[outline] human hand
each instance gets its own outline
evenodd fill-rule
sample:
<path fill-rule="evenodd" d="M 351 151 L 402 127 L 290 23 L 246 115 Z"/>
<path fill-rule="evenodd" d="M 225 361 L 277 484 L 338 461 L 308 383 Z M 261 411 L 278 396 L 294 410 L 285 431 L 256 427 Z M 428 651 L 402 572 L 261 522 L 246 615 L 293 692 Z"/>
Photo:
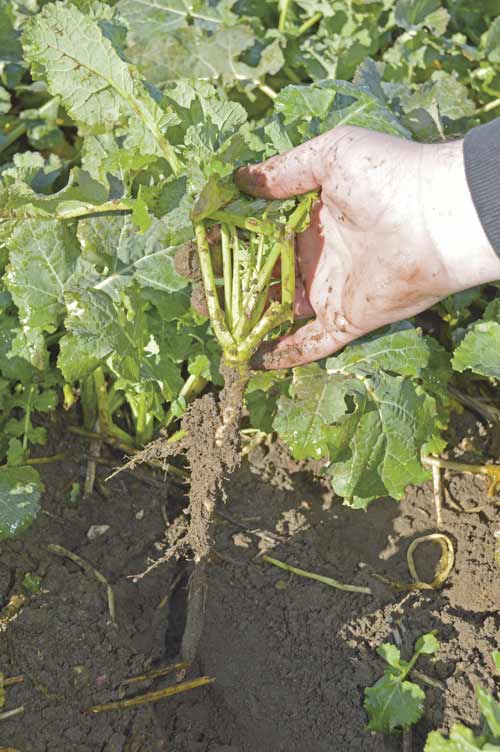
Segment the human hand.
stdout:
<path fill-rule="evenodd" d="M 259 164 L 241 168 L 235 177 L 239 187 L 254 196 L 281 199 L 320 189 L 320 198 L 312 209 L 310 227 L 297 238 L 298 281 L 295 308 L 296 317 L 316 317 L 293 333 L 265 344 L 255 356 L 254 366 L 268 369 L 290 367 L 307 363 L 330 355 L 351 341 L 379 327 L 417 314 L 454 292 L 500 278 L 500 261 L 486 238 L 470 196 L 463 164 L 462 142 L 426 145 L 352 126 L 341 126 L 290 151 Z"/>

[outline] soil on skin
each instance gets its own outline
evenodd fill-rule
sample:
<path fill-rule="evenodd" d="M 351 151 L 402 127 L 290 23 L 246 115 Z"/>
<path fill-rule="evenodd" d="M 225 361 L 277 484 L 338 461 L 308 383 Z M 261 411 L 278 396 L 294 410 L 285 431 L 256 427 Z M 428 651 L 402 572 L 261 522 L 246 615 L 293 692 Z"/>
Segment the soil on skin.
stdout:
<path fill-rule="evenodd" d="M 431 484 L 410 489 L 401 505 L 386 499 L 373 504 L 365 513 L 344 508 L 322 481 L 290 459 L 279 445 L 259 447 L 225 483 L 226 503 L 219 502 L 213 554 L 206 570 L 208 585 L 204 627 L 197 658 L 188 676 L 214 675 L 216 683 L 179 697 L 136 709 L 92 715 L 81 713 L 89 706 L 120 698 L 124 679 L 172 661 L 179 654 L 185 626 L 187 593 L 192 563 L 173 559 L 136 582 L 126 577 L 144 570 L 164 539 L 166 517 L 172 525 L 186 501 L 179 486 L 146 483 L 125 472 L 108 483 L 109 499 L 98 495 L 73 505 L 69 501 L 70 484 L 84 479 L 87 446 L 63 436 L 61 448 L 69 459 L 65 463 L 44 467 L 43 510 L 34 524 L 20 539 L 0 544 L 0 597 L 4 605 L 20 588 L 26 571 L 41 577 L 41 593 L 29 596 L 29 602 L 0 638 L 0 670 L 7 676 L 23 674 L 25 683 L 8 688 L 4 711 L 23 705 L 25 714 L 0 722 L 0 745 L 24 752 L 333 752 L 400 751 L 402 741 L 364 732 L 363 690 L 381 675 L 383 663 L 374 650 L 384 639 L 398 642 L 407 657 L 415 640 L 425 631 L 436 629 L 441 645 L 436 661 L 422 658 L 418 668 L 442 683 L 442 689 L 427 688 L 426 715 L 413 731 L 412 752 L 421 752 L 430 728 L 446 728 L 457 719 L 473 726 L 479 720 L 473 697 L 474 683 L 494 689 L 494 669 L 489 655 L 500 643 L 500 582 L 493 552 L 500 514 L 486 494 L 487 481 L 470 476 L 449 477 L 451 499 L 465 507 L 480 506 L 480 512 L 460 513 L 446 504 L 443 524 L 456 549 L 456 566 L 443 591 L 401 594 L 370 577 L 368 568 L 407 581 L 406 549 L 413 538 L 434 530 Z M 348 583 L 370 585 L 373 595 L 346 593 L 294 576 L 262 562 L 260 554 L 271 546 L 271 556 Z M 47 552 L 48 543 L 59 543 L 83 557 L 107 577 L 117 598 L 117 625 L 110 624 L 104 587 L 76 564 Z M 415 556 L 420 577 L 431 579 L 440 550 L 422 546 Z M 128 696 L 167 685 L 167 678 L 126 688 Z M 90 541 L 87 534 L 92 525 L 110 525 L 104 534 Z M 476 459 L 464 443 L 462 461 Z M 63 427 L 55 425 L 50 433 L 61 437 Z M 102 480 L 110 470 L 100 467 L 97 474 Z"/>

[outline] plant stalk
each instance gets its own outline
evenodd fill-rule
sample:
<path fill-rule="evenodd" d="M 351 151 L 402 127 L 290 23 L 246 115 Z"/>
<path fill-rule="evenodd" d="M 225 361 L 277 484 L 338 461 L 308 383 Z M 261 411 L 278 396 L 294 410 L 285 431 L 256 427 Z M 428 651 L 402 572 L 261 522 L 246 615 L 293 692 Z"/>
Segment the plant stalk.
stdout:
<path fill-rule="evenodd" d="M 215 335 L 223 349 L 226 350 L 234 345 L 234 341 L 229 332 L 225 324 L 224 314 L 221 309 L 217 291 L 210 250 L 205 225 L 201 222 L 195 225 L 195 233 L 199 260 L 203 281 L 208 309 Z"/>

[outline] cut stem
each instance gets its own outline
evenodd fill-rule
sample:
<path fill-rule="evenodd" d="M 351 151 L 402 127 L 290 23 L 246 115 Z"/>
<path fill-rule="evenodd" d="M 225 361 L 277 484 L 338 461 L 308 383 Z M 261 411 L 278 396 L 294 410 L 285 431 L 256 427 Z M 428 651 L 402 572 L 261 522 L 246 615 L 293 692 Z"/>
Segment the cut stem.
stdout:
<path fill-rule="evenodd" d="M 88 708 L 85 712 L 88 714 L 95 714 L 108 711 L 126 709 L 153 702 L 213 683 L 216 679 L 213 677 L 204 676 L 193 680 L 184 682 L 132 698 L 95 706 Z"/>
<path fill-rule="evenodd" d="M 442 528 L 442 515 L 443 495 L 441 473 L 441 468 L 433 464 L 432 467 L 433 489 L 433 494 L 436 516 L 436 528 Z"/>
<path fill-rule="evenodd" d="M 14 709 L 4 712 L 0 714 L 0 721 L 3 721 L 14 717 L 20 715 L 24 712 L 24 706 L 21 706 Z"/>
<path fill-rule="evenodd" d="M 170 665 L 149 671 L 137 676 L 132 677 L 123 681 L 122 686 L 148 681 L 171 674 L 175 671 L 180 671 L 189 668 L 189 664 L 186 662 L 178 662 Z"/>
<path fill-rule="evenodd" d="M 428 456 L 422 456 L 422 463 L 431 467 L 436 467 L 457 472 L 485 475 L 489 477 L 491 481 L 488 491 L 488 496 L 493 496 L 500 484 L 500 465 L 489 464 L 479 465 L 456 462 Z"/>
<path fill-rule="evenodd" d="M 339 590 L 357 593 L 371 594 L 371 589 L 367 587 L 344 584 L 339 582 L 333 578 L 321 575 L 311 572 L 303 570 L 288 564 L 280 560 L 265 555 L 261 558 L 266 562 L 284 570 L 305 578 L 312 579 Z"/>

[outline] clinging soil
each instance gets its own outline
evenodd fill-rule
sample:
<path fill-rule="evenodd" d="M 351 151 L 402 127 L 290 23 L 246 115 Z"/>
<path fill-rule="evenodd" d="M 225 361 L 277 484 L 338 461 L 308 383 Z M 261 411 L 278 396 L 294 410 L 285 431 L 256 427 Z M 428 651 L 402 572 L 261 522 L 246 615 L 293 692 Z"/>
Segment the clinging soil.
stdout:
<path fill-rule="evenodd" d="M 413 732 L 412 752 L 422 752 L 428 730 L 448 727 L 456 719 L 471 725 L 479 723 L 472 688 L 475 683 L 494 689 L 491 650 L 498 648 L 500 587 L 494 549 L 499 516 L 482 479 L 455 475 L 448 486 L 456 504 L 482 507 L 478 513 L 462 513 L 445 505 L 444 528 L 456 547 L 456 565 L 443 591 L 400 594 L 369 576 L 369 568 L 401 580 L 409 580 L 405 556 L 409 541 L 434 529 L 431 485 L 410 489 L 404 502 L 378 501 L 365 513 L 344 508 L 318 477 L 288 458 L 279 445 L 259 447 L 225 483 L 226 503 L 218 501 L 213 547 L 206 573 L 208 584 L 203 632 L 189 676 L 215 676 L 215 684 L 154 705 L 94 715 L 81 713 L 90 706 L 166 686 L 168 679 L 158 679 L 119 690 L 124 679 L 169 663 L 180 654 L 186 619 L 188 587 L 193 564 L 175 558 L 136 581 L 131 578 L 161 554 L 166 519 L 172 526 L 187 501 L 181 486 L 141 480 L 126 472 L 106 484 L 110 495 L 70 502 L 71 484 L 84 478 L 86 446 L 64 436 L 60 447 L 68 461 L 44 468 L 43 512 L 20 539 L 0 544 L 0 597 L 4 606 L 17 591 L 28 594 L 28 603 L 0 637 L 0 670 L 7 676 L 23 675 L 24 683 L 8 687 L 4 711 L 23 706 L 25 713 L 0 722 L 0 745 L 21 752 L 263 752 L 344 752 L 400 750 L 402 741 L 364 732 L 363 689 L 379 677 L 384 667 L 374 648 L 384 640 L 396 641 L 408 655 L 417 636 L 435 628 L 441 643 L 436 661 L 421 660 L 420 669 L 442 684 L 442 689 L 427 687 L 426 715 Z M 371 586 L 372 596 L 343 592 L 291 575 L 261 561 L 265 549 L 275 558 L 353 584 Z M 117 625 L 110 623 L 104 586 L 71 561 L 51 554 L 46 547 L 56 542 L 84 558 L 109 579 L 117 599 Z M 420 576 L 431 580 L 437 552 L 423 547 L 416 556 Z M 41 592 L 30 595 L 20 585 L 26 573 L 41 577 Z M 96 530 L 95 526 L 110 526 L 95 538 Z M 110 468 L 97 469 L 102 481 Z"/>

